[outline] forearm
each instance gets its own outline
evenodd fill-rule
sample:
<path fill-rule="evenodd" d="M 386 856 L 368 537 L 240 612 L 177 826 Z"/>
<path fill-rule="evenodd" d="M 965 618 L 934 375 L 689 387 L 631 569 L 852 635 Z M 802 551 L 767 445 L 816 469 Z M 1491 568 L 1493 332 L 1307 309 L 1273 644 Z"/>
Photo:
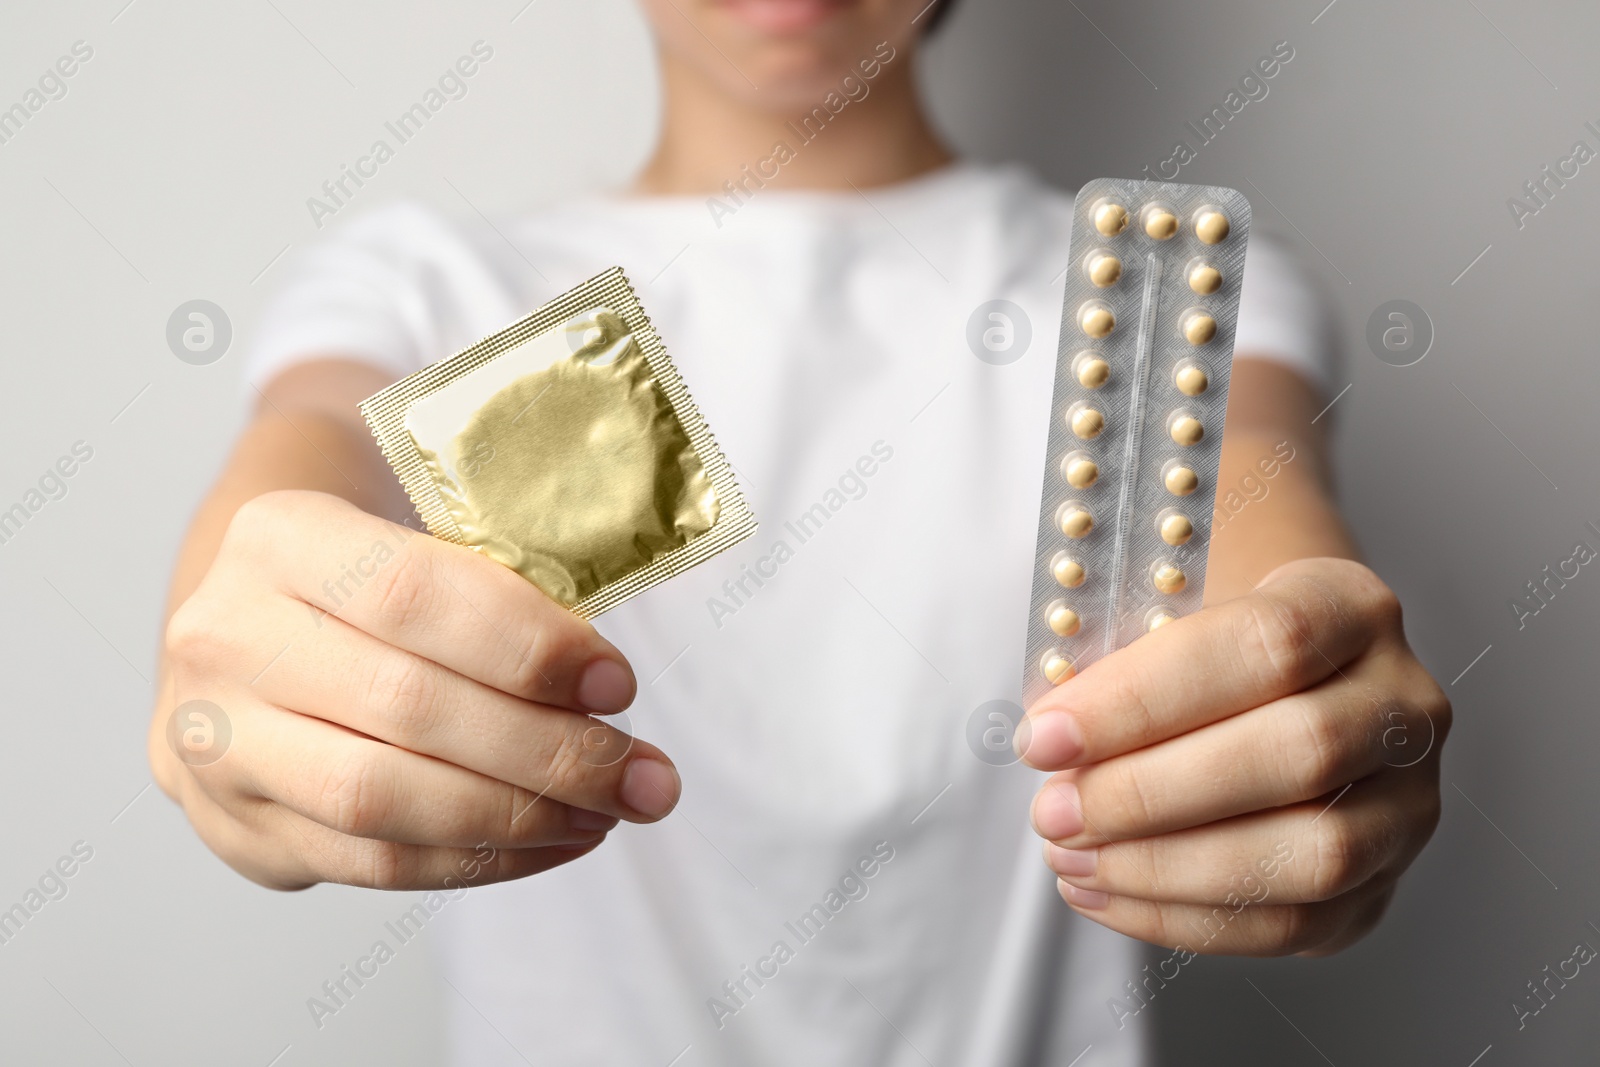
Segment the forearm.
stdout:
<path fill-rule="evenodd" d="M 291 369 L 269 385 L 252 422 L 242 434 L 217 481 L 199 507 L 181 547 L 170 588 L 169 610 L 191 594 L 209 567 L 233 514 L 247 501 L 268 492 L 283 489 L 315 490 L 339 496 L 372 513 L 395 514 L 401 503 L 398 490 L 355 407 L 360 400 L 388 382 L 382 373 L 362 364 L 329 359 Z"/>
<path fill-rule="evenodd" d="M 371 511 L 381 509 L 381 501 L 370 487 L 376 485 L 370 452 L 356 436 L 357 428 L 326 414 L 299 412 L 286 416 L 268 407 L 256 416 L 241 436 L 218 479 L 199 506 L 181 546 L 170 586 L 169 609 L 189 597 L 207 570 L 235 512 L 246 502 L 267 492 L 283 489 L 306 489 L 337 495 Z"/>
<path fill-rule="evenodd" d="M 1359 554 L 1333 499 L 1321 427 L 1313 422 L 1323 400 L 1291 372 L 1263 361 L 1245 359 L 1237 363 L 1218 483 L 1206 599 L 1213 604 L 1248 592 L 1277 567 L 1298 559 L 1326 556 L 1357 559 Z"/>

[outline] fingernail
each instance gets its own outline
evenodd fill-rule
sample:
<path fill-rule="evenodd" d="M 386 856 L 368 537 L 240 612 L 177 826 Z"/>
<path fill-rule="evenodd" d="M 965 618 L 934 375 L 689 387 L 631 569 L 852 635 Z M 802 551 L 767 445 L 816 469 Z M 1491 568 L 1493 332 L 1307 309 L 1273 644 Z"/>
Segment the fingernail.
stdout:
<path fill-rule="evenodd" d="M 1024 716 L 1016 727 L 1013 738 L 1013 747 L 1016 755 L 1020 760 L 1025 756 L 1030 745 L 1032 736 L 1032 722 L 1030 717 Z"/>
<path fill-rule="evenodd" d="M 582 808 L 572 808 L 569 815 L 569 825 L 573 830 L 584 833 L 606 831 L 612 829 L 619 821 L 616 817 Z"/>
<path fill-rule="evenodd" d="M 1103 892 L 1078 888 L 1065 881 L 1058 881 L 1058 888 L 1061 894 L 1068 903 L 1077 907 L 1090 910 L 1104 909 L 1109 903 L 1109 895 Z"/>
<path fill-rule="evenodd" d="M 1045 848 L 1045 857 L 1047 865 L 1057 874 L 1064 877 L 1091 877 L 1096 873 L 1097 867 L 1098 849 L 1066 849 L 1046 841 Z"/>
<path fill-rule="evenodd" d="M 1049 840 L 1067 839 L 1083 831 L 1084 825 L 1078 788 L 1071 782 L 1047 784 L 1037 795 L 1033 805 L 1032 818 L 1036 833 Z"/>
<path fill-rule="evenodd" d="M 631 701 L 634 690 L 634 683 L 630 673 L 621 665 L 612 659 L 600 659 L 590 664 L 581 677 L 577 693 L 578 700 L 587 710 L 603 713 L 619 712 Z"/>
<path fill-rule="evenodd" d="M 1076 720 L 1070 713 L 1062 711 L 1049 711 L 1023 718 L 1014 734 L 1014 747 L 1017 755 L 1036 767 L 1055 768 L 1066 767 L 1082 754 L 1084 747 L 1081 730 Z"/>
<path fill-rule="evenodd" d="M 654 758 L 643 757 L 633 760 L 625 770 L 620 787 L 621 798 L 630 808 L 652 819 L 661 818 L 670 812 L 675 805 L 681 791 L 681 783 L 676 771 L 670 766 Z"/>

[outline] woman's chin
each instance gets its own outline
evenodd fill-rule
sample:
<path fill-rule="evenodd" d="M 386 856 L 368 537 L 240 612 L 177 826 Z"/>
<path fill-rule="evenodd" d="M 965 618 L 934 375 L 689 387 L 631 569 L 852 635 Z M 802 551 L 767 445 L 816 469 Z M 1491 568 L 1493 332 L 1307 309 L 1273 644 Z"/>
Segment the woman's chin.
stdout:
<path fill-rule="evenodd" d="M 646 9 L 661 20 L 657 29 L 691 65 L 716 82 L 721 89 L 754 106 L 773 111 L 808 112 L 830 94 L 839 92 L 842 79 L 856 74 L 861 63 L 881 55 L 882 42 L 895 39 L 894 30 L 883 25 L 887 18 L 881 6 L 862 0 L 686 0 L 651 0 Z M 915 33 L 908 24 L 900 27 L 906 38 Z M 688 11 L 675 10 L 681 2 Z M 687 15 L 693 26 L 683 25 Z"/>
<path fill-rule="evenodd" d="M 855 60 L 842 55 L 835 49 L 808 42 L 792 41 L 780 44 L 775 42 L 744 55 L 731 57 L 738 71 L 730 70 L 718 78 L 726 90 L 735 92 L 750 103 L 766 109 L 792 111 L 805 111 L 821 103 L 829 93 L 839 93 L 841 80 L 854 72 Z"/>

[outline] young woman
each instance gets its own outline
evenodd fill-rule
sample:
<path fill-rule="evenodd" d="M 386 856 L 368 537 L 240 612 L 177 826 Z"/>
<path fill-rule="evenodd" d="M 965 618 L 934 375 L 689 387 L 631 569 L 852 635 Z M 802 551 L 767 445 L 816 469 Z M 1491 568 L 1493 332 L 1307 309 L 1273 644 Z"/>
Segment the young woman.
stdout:
<path fill-rule="evenodd" d="M 264 400 L 195 521 L 178 562 L 150 755 L 157 779 L 216 853 L 250 879 L 283 890 L 325 882 L 435 892 L 420 905 L 445 952 L 458 1063 L 1065 1064 L 1092 1042 L 1097 1065 L 1142 1063 L 1142 1005 L 1196 953 L 1332 953 L 1370 931 L 1435 823 L 1448 702 L 1406 645 L 1395 596 L 1360 563 L 1330 497 L 1319 425 L 1329 348 L 1318 304 L 1283 251 L 1263 238 L 1251 248 L 1221 483 L 1251 502 L 1216 530 L 1206 607 L 1102 661 L 1031 708 L 1017 744 L 1044 777 L 977 758 L 965 738 L 975 709 L 1016 691 L 1071 200 L 1020 169 L 953 161 L 918 104 L 914 71 L 919 35 L 944 13 L 919 0 L 640 0 L 659 42 L 665 108 L 659 144 L 630 189 L 482 226 L 402 204 L 344 222 L 299 262 L 256 337 L 249 370 Z M 613 263 L 627 268 L 765 524 L 752 541 L 601 618 L 598 633 L 493 561 L 398 526 L 408 512 L 354 405 L 405 372 L 451 353 Z M 1023 307 L 1034 337 L 1023 358 L 1001 367 L 975 357 L 965 338 L 968 316 L 994 298 Z M 175 708 L 197 698 L 225 709 L 233 739 L 222 760 L 184 762 L 165 740 Z M 656 745 L 596 730 L 595 719 L 631 706 L 631 722 Z M 1144 972 L 1134 938 L 1167 947 Z"/>

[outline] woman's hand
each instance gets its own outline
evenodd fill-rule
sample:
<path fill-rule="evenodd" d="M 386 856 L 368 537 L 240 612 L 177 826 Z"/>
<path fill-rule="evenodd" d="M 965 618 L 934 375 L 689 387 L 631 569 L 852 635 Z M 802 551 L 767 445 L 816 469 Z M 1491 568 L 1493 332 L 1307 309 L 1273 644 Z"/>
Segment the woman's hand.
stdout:
<path fill-rule="evenodd" d="M 659 751 L 587 716 L 624 709 L 637 687 L 625 659 L 588 624 L 549 600 L 517 574 L 471 551 L 387 522 L 323 492 L 279 491 L 257 497 L 238 509 L 204 578 L 171 618 L 166 638 L 166 684 L 152 724 L 149 751 L 156 779 L 182 805 L 204 842 L 235 869 L 263 885 L 290 890 L 326 881 L 389 889 L 449 888 L 526 876 L 564 863 L 594 848 L 619 819 L 652 822 L 668 813 L 680 794 L 676 771 Z M 170 725 L 180 711 L 215 715 L 195 700 L 220 708 L 232 737 Z"/>
<path fill-rule="evenodd" d="M 1368 568 L 1342 559 L 1311 559 L 1280 566 L 1252 593 L 1173 622 L 1097 663 L 1039 700 L 1017 732 L 1016 745 L 1030 766 L 1058 772 L 1036 796 L 1031 815 L 1063 897 L 1079 914 L 1132 937 L 1197 953 L 1264 955 L 1332 953 L 1356 941 L 1377 923 L 1404 871 L 1431 835 L 1439 815 L 1439 757 L 1451 716 L 1449 701 L 1406 644 L 1397 598 Z"/>

